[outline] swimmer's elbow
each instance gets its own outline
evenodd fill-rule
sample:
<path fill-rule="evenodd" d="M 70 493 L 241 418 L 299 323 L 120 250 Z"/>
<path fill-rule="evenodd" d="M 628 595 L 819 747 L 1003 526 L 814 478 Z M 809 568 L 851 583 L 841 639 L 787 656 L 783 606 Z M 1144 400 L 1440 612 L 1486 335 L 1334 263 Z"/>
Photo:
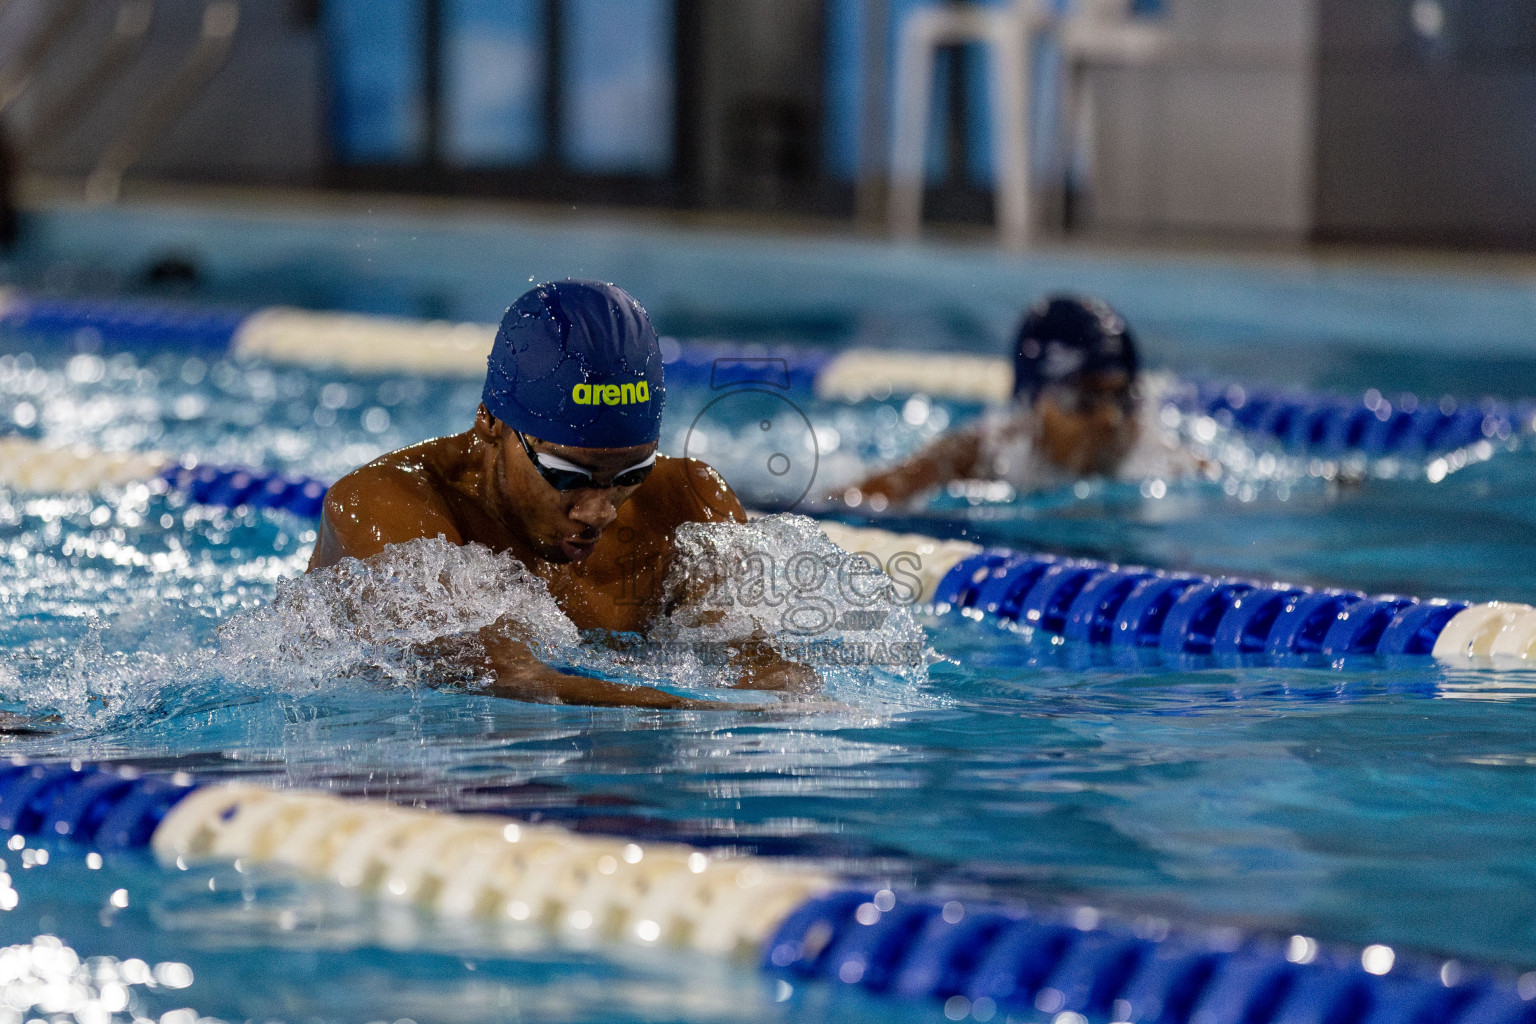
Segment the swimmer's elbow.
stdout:
<path fill-rule="evenodd" d="M 924 492 L 947 482 L 948 478 L 921 463 L 913 462 L 903 464 L 865 478 L 846 490 L 837 491 L 828 496 L 834 501 L 841 500 L 850 505 L 856 505 L 878 496 L 890 504 L 904 502 Z"/>

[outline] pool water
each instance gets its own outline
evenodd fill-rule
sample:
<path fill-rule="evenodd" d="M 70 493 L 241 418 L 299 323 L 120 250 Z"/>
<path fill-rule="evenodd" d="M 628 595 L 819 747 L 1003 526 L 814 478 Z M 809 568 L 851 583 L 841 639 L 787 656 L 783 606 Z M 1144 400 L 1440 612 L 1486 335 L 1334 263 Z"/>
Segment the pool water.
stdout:
<path fill-rule="evenodd" d="M 8 495 L 0 499 L 2 705 L 37 731 L 6 740 L 10 752 L 240 775 L 461 810 L 498 810 L 633 836 L 668 836 L 827 860 L 861 876 L 1156 917 L 1396 946 L 1523 967 L 1536 962 L 1536 858 L 1527 839 L 1536 825 L 1535 674 L 1448 670 L 1421 659 L 1389 664 L 1134 662 L 955 617 L 921 619 L 933 657 L 919 670 L 828 682 L 839 703 L 756 712 L 668 713 L 525 705 L 428 684 L 431 666 L 382 673 L 379 656 L 333 649 L 285 661 L 262 651 L 295 622 L 272 617 L 280 588 L 293 599 L 314 527 L 284 513 L 214 510 L 133 488 L 108 498 Z M 230 868 L 164 871 L 134 858 L 88 868 L 82 851 L 57 843 L 45 865 L 5 854 L 18 905 L 0 916 L 0 943 L 56 935 L 80 955 L 187 964 L 190 987 L 128 986 L 144 1015 L 185 1006 L 221 1019 L 603 1020 L 932 1019 L 939 1011 L 815 988 L 788 994 L 748 969 L 526 948 L 530 939 L 457 934 L 295 878 Z M 1513 449 L 1443 480 L 1368 480 L 1350 489 L 1300 478 L 1285 502 L 1270 487 L 1244 502 L 1209 480 L 1176 485 L 1158 500 L 1129 484 L 916 514 L 956 532 L 1152 564 L 1449 596 L 1530 598 L 1528 452 Z M 461 428 L 478 400 L 474 383 L 363 376 L 162 354 L 35 355 L 0 355 L 0 420 L 51 440 L 171 452 L 330 477 L 396 444 Z M 976 410 L 955 404 L 915 425 L 899 399 L 854 407 L 806 403 L 811 424 L 859 458 L 917 446 L 947 417 L 959 422 Z M 709 396 L 680 394 L 668 411 L 689 422 Z"/>
<path fill-rule="evenodd" d="M 344 582 L 301 580 L 315 525 L 280 512 L 206 509 L 143 488 L 100 497 L 0 494 L 0 708 L 20 719 L 3 750 L 37 758 L 106 761 L 311 787 L 457 810 L 496 811 L 620 835 L 669 838 L 814 859 L 863 878 L 1149 918 L 1393 947 L 1522 970 L 1536 966 L 1536 672 L 1448 669 L 1425 659 L 1279 662 L 1115 657 L 991 623 L 903 612 L 884 627 L 897 640 L 920 626 L 927 655 L 919 665 L 828 671 L 827 700 L 692 713 L 523 705 L 439 682 L 403 633 L 369 647 L 313 627 L 296 646 L 304 600 L 344 599 Z M 816 985 L 787 987 L 748 966 L 554 948 L 526 933 L 454 929 L 274 870 L 166 869 L 132 856 L 89 864 L 82 849 L 48 842 L 1 852 L 0 943 L 0 979 L 33 1002 L 0 1004 L 0 1020 L 63 1017 L 244 1020 L 583 1021 L 938 1020 L 944 1012 Z M 1536 601 L 1536 457 L 1520 438 L 1435 484 L 1409 471 L 1345 485 L 1301 469 L 1168 482 L 1158 498 L 1134 482 L 996 500 L 951 497 L 883 518 L 886 525 L 1140 564 L 1428 596 Z M 144 450 L 332 478 L 390 448 L 468 426 L 479 383 L 344 373 L 167 353 L 83 352 L 0 338 L 0 425 L 52 442 Z M 1420 344 L 1409 359 L 1378 338 L 1303 331 L 1291 353 L 1164 321 L 1149 341 L 1152 364 L 1253 382 L 1518 396 L 1536 393 L 1536 359 L 1508 341 L 1455 358 Z M 827 478 L 909 451 L 977 407 L 899 398 L 850 406 L 798 399 Z M 688 451 L 694 426 L 744 495 L 775 500 L 745 413 L 704 412 L 715 395 L 683 389 L 669 395 L 667 450 Z M 507 568 L 469 555 L 450 574 L 473 594 L 503 590 L 532 607 Z M 644 669 L 590 642 L 572 658 L 598 672 L 639 679 Z M 788 319 L 761 333 L 807 341 L 870 340 Z M 677 689 L 729 698 L 707 672 L 675 666 Z M 776 520 L 777 542 L 805 543 L 796 520 Z"/>

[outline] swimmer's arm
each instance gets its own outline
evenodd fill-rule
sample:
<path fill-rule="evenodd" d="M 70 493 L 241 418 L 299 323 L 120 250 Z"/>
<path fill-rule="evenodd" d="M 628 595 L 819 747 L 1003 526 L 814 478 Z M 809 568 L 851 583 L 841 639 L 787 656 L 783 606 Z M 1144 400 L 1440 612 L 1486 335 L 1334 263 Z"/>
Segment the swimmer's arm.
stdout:
<path fill-rule="evenodd" d="M 982 438 L 979 428 L 972 427 L 953 432 L 935 440 L 903 463 L 873 475 L 854 485 L 865 500 L 877 493 L 892 502 L 899 502 L 952 481 L 977 475 L 982 453 Z M 842 496 L 836 494 L 831 496 L 834 500 Z"/>
<path fill-rule="evenodd" d="M 693 710 L 720 709 L 721 703 L 686 698 L 647 686 L 621 684 L 605 680 L 564 673 L 538 660 L 518 634 L 518 627 L 504 620 L 480 631 L 479 637 L 484 651 L 483 669 L 495 678 L 487 692 L 495 696 L 526 702 Z"/>
<path fill-rule="evenodd" d="M 809 666 L 788 660 L 768 644 L 763 635 L 755 635 L 739 646 L 729 664 L 740 673 L 732 688 L 779 691 L 790 693 L 805 693 L 818 689 L 822 681 L 818 673 Z"/>
<path fill-rule="evenodd" d="M 368 466 L 349 474 L 330 488 L 325 500 L 315 548 L 308 566 L 309 571 L 332 565 L 347 557 L 367 558 L 382 552 L 387 545 L 428 537 L 443 536 L 449 543 L 460 544 L 464 542 L 444 503 L 423 479 L 393 467 Z"/>

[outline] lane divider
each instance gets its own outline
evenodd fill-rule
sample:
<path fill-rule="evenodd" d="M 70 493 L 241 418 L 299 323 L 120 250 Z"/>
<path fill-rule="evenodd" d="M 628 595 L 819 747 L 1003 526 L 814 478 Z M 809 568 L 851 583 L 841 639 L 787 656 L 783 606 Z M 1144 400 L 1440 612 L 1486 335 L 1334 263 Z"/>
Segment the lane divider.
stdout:
<path fill-rule="evenodd" d="M 28 437 L 0 437 L 0 487 L 31 493 L 56 493 L 100 490 L 104 488 L 152 480 L 164 471 L 168 459 L 159 453 L 106 453 L 88 450 L 50 448 Z"/>
<path fill-rule="evenodd" d="M 309 365 L 333 365 L 360 372 L 405 372 L 465 376 L 482 375 L 497 326 L 272 307 L 252 312 L 126 300 L 33 297 L 0 291 L 0 327 L 52 345 L 78 343 L 83 332 L 91 342 L 118 347 L 170 347 Z M 1251 389 L 1229 384 L 1198 383 L 1171 391 L 1167 402 L 1183 415 L 1209 416 L 1221 424 L 1276 441 L 1288 451 L 1326 456 L 1358 451 L 1370 457 L 1437 455 L 1536 429 L 1536 402 L 1461 402 L 1448 398 L 1430 402 L 1408 394 L 1392 400 L 1373 390 L 1360 397 Z M 1011 400 L 1012 369 L 1008 360 L 976 355 L 855 349 L 834 353 L 810 348 L 696 342 L 683 345 L 669 339 L 664 346 L 668 370 L 675 381 L 715 388 L 732 383 L 758 383 L 832 400 L 853 402 L 916 392 L 939 398 L 999 405 Z"/>
<path fill-rule="evenodd" d="M 876 528 L 852 526 L 834 521 L 822 520 L 818 524 L 827 537 L 846 552 L 871 554 L 883 568 L 898 564 L 904 573 L 914 574 L 921 583 L 917 603 L 931 604 L 955 566 L 982 553 L 984 549 L 970 542 L 955 540 L 940 540 L 919 534 L 899 533 Z"/>
<path fill-rule="evenodd" d="M 991 357 L 948 353 L 944 354 L 893 352 L 876 349 L 853 349 L 839 353 L 818 376 L 815 385 L 815 394 L 822 399 L 853 402 L 899 394 L 923 393 L 929 396 L 1004 406 L 1012 400 L 1013 366 L 1008 360 Z"/>
<path fill-rule="evenodd" d="M 1523 664 L 1536 650 L 1536 612 L 1527 605 L 1494 603 L 1470 606 L 1466 602 L 1394 596 L 1179 573 L 1043 554 L 1020 552 L 823 522 L 827 536 L 847 551 L 868 551 L 886 565 L 901 552 L 918 552 L 923 560 L 923 601 L 939 613 L 1012 623 L 1067 640 L 1123 650 L 1152 649 L 1169 656 L 1208 655 L 1223 657 L 1347 656 L 1429 656 L 1457 665 L 1494 659 L 1495 665 Z"/>
<path fill-rule="evenodd" d="M 239 467 L 226 467 L 203 465 L 192 468 L 177 464 L 163 471 L 158 478 L 171 490 L 184 493 L 195 503 L 232 508 L 243 506 L 283 510 L 305 518 L 319 519 L 329 483 L 314 478 L 262 472 Z"/>
<path fill-rule="evenodd" d="M 231 351 L 231 341 L 241 323 L 251 314 L 247 311 L 127 300 L 40 297 L 13 292 L 8 303 L 0 306 L 0 328 L 46 342 L 52 347 L 89 345 L 119 348 L 171 348 L 216 355 Z"/>
<path fill-rule="evenodd" d="M 898 563 L 919 582 L 918 601 L 936 612 L 1004 622 L 1072 641 L 1122 650 L 1155 649 L 1169 656 L 1266 657 L 1431 656 L 1450 664 L 1490 663 L 1496 667 L 1525 667 L 1536 654 L 1536 609 L 1526 604 L 1495 602 L 1481 604 L 1296 586 L 1272 582 L 1212 577 L 1003 549 L 823 521 L 822 530 L 845 551 L 871 553 L 883 567 Z M 143 481 L 154 489 L 184 494 L 191 502 L 222 507 L 272 508 L 314 520 L 321 514 L 327 483 L 318 479 L 232 467 L 167 464 L 163 456 L 60 451 L 24 438 L 0 439 L 0 487 L 32 492 L 89 491 Z"/>
<path fill-rule="evenodd" d="M 229 346 L 233 354 L 263 358 L 279 363 L 324 364 L 359 371 L 383 370 L 483 377 L 497 325 L 414 320 L 352 314 L 324 313 L 277 307 L 250 314 L 231 331 Z"/>
<path fill-rule="evenodd" d="M 1499 442 L 1536 429 L 1536 403 L 1527 401 L 1511 404 L 1489 400 L 1467 403 L 1447 397 L 1431 403 L 1407 393 L 1394 401 L 1373 390 L 1358 399 L 1332 395 L 1285 393 L 1233 385 L 1199 384 L 1188 388 L 1174 399 L 1182 412 L 1210 416 L 1223 425 L 1274 438 L 1288 450 L 1328 456 L 1357 451 L 1368 456 L 1424 456 L 1450 452 L 1482 442 Z"/>
<path fill-rule="evenodd" d="M 13 436 L 0 438 L 0 487 L 24 493 L 94 492 L 138 483 L 148 485 L 152 490 L 181 492 L 195 503 L 232 508 L 242 506 L 285 510 L 307 518 L 319 518 L 328 482 L 304 476 L 265 472 L 241 467 L 227 467 L 178 463 L 159 453 L 110 453 L 80 449 L 59 449 L 29 438 Z"/>
<path fill-rule="evenodd" d="M 541 925 L 573 941 L 594 940 L 665 946 L 725 956 L 754 952 L 789 911 L 834 886 L 830 876 L 806 867 L 759 858 L 721 856 L 678 844 L 632 842 L 488 816 L 450 815 L 374 801 L 351 801 L 330 795 L 223 785 L 204 787 L 176 804 L 155 832 L 151 846 L 163 863 L 190 863 L 210 859 L 282 864 L 385 899 L 411 903 L 442 916 Z"/>
<path fill-rule="evenodd" d="M 79 764 L 32 764 L 14 757 L 0 772 L 0 831 L 112 852 L 147 850 L 169 868 L 228 861 L 293 870 L 452 921 L 482 921 L 539 933 L 555 944 L 600 949 L 634 945 L 750 961 L 784 982 L 814 981 L 904 998 L 941 1000 L 950 1019 L 1038 1011 L 1057 1024 L 1107 1020 L 1153 1024 L 1344 1021 L 1366 1024 L 1531 1024 L 1536 1006 L 1520 994 L 1536 990 L 1536 975 L 1519 979 L 1398 952 L 1384 945 L 1334 946 L 1303 935 L 1273 936 L 1222 928 L 1176 928 L 1161 920 L 1117 921 L 1088 906 L 1041 913 L 1007 901 L 953 899 L 865 884 L 798 861 L 588 835 L 500 816 L 456 814 L 304 791 L 267 789 Z"/>

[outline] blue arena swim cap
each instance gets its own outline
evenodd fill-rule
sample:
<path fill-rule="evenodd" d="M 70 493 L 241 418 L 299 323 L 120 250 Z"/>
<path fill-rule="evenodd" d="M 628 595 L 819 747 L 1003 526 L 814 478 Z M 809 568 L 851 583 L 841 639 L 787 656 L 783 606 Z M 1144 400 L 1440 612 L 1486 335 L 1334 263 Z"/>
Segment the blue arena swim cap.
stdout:
<path fill-rule="evenodd" d="M 1018 330 L 1015 351 L 1014 397 L 1033 401 L 1046 386 L 1059 383 L 1073 384 L 1090 375 L 1123 372 L 1134 380 L 1139 367 L 1134 338 L 1125 320 L 1102 300 L 1060 295 L 1047 297 L 1031 306 Z"/>
<path fill-rule="evenodd" d="M 584 281 L 543 283 L 524 294 L 504 315 L 491 353 L 481 402 L 494 417 L 531 437 L 566 446 L 602 448 L 638 446 L 658 441 L 664 396 L 663 361 L 657 336 L 643 307 L 628 293 L 612 284 Z"/>

